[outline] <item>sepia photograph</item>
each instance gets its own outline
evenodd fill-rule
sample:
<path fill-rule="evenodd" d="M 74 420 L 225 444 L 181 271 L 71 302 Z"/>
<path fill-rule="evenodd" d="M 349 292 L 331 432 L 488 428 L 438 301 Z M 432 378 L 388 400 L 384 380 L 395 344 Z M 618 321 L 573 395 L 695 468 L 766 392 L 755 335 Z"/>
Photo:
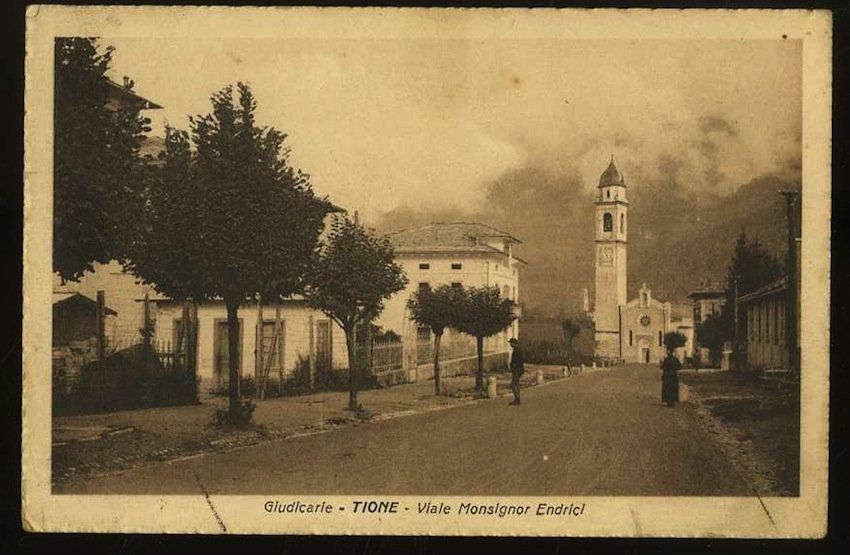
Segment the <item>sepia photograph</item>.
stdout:
<path fill-rule="evenodd" d="M 34 531 L 819 538 L 826 532 L 829 358 L 831 22 L 828 11 L 218 8 L 32 6 L 27 21 L 25 156 L 23 526 Z"/>

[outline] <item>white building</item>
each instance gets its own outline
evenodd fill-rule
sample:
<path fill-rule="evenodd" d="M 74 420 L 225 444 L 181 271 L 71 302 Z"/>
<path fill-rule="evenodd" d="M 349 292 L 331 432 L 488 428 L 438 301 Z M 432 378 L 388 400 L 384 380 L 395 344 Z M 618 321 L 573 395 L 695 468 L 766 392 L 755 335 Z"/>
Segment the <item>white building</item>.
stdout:
<path fill-rule="evenodd" d="M 430 367 L 431 334 L 428 328 L 419 329 L 410 319 L 406 304 L 414 291 L 428 287 L 432 288 L 444 284 L 468 287 L 494 286 L 499 288 L 505 298 L 519 302 L 519 269 L 526 263 L 513 254 L 513 246 L 521 241 L 507 233 L 479 223 L 432 223 L 388 235 L 396 254 L 396 259 L 402 266 L 408 278 L 407 288 L 389 299 L 383 312 L 376 323 L 385 330 L 392 330 L 403 337 L 405 345 L 405 361 L 408 366 Z M 444 336 L 441 351 L 446 360 L 474 359 L 475 351 L 474 340 L 449 329 Z M 505 357 L 508 350 L 508 338 L 517 336 L 519 324 L 516 320 L 508 330 L 485 340 L 485 350 L 490 358 Z"/>

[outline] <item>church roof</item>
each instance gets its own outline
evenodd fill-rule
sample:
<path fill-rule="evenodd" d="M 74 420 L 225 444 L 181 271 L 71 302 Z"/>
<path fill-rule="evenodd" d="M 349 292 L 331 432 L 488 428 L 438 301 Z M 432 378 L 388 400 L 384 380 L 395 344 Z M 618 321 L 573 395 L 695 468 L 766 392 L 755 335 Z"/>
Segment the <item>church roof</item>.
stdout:
<path fill-rule="evenodd" d="M 601 174 L 598 187 L 600 188 L 612 185 L 626 186 L 623 175 L 619 171 L 614 163 L 612 155 L 611 161 L 605 171 Z"/>

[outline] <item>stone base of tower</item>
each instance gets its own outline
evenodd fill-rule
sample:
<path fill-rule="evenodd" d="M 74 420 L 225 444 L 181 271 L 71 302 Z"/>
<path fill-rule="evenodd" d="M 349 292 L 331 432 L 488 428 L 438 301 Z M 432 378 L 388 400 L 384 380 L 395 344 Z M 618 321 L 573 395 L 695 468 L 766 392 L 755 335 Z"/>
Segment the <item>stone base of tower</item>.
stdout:
<path fill-rule="evenodd" d="M 596 357 L 606 359 L 620 359 L 620 336 L 619 332 L 611 332 L 597 331 L 595 334 L 595 353 Z"/>

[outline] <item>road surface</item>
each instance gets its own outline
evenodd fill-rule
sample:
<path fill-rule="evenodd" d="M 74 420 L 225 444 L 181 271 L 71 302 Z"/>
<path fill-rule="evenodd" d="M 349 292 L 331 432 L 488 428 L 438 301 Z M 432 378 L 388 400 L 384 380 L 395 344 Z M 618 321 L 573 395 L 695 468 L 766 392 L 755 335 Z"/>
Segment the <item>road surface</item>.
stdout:
<path fill-rule="evenodd" d="M 655 366 L 627 365 L 524 390 L 522 407 L 510 406 L 504 397 L 446 410 L 357 425 L 317 435 L 271 441 L 246 448 L 167 463 L 157 463 L 121 473 L 73 480 L 56 488 L 54 493 L 198 494 L 202 487 L 209 494 L 255 494 L 562 495 L 659 496 L 752 495 L 751 491 L 708 434 L 700 426 L 693 406 L 686 403 L 670 409 L 660 403 L 660 372 Z"/>

